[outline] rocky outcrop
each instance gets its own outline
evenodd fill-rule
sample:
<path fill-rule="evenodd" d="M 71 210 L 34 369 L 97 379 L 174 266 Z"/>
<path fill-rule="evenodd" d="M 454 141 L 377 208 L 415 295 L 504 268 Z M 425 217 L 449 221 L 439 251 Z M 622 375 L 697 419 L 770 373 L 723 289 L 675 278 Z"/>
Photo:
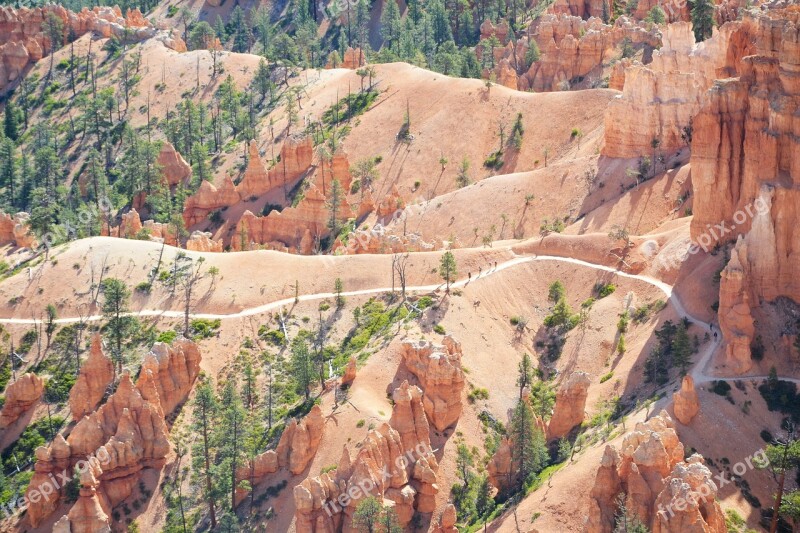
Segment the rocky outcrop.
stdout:
<path fill-rule="evenodd" d="M 192 174 L 191 166 L 184 159 L 181 154 L 179 154 L 171 143 L 165 141 L 162 145 L 157 161 L 162 173 L 163 178 L 169 186 L 174 186 L 188 181 Z"/>
<path fill-rule="evenodd" d="M 434 529 L 434 533 L 457 533 L 458 530 L 455 526 L 457 519 L 456 507 L 451 503 L 450 503 L 445 506 L 440 518 L 439 525 Z"/>
<path fill-rule="evenodd" d="M 140 381 L 146 377 L 151 378 L 155 386 L 162 411 L 167 414 L 175 410 L 187 397 L 200 371 L 200 363 L 201 357 L 197 344 L 181 337 L 170 345 L 162 342 L 155 343 L 151 350 L 144 358 L 140 372 Z"/>
<path fill-rule="evenodd" d="M 346 366 L 341 379 L 341 385 L 348 386 L 352 384 L 356 377 L 357 369 L 357 361 L 355 357 L 351 356 Z"/>
<path fill-rule="evenodd" d="M 388 505 L 393 505 L 402 528 L 411 522 L 414 512 L 431 513 L 435 508 L 435 497 L 439 489 L 437 476 L 438 464 L 431 449 L 427 421 L 422 403 L 422 390 L 405 382 L 392 394 L 395 401 L 391 422 L 370 431 L 358 449 L 356 457 L 352 459 L 346 446 L 337 469 L 317 477 L 307 479 L 294 488 L 297 533 L 319 533 L 333 531 L 355 533 L 359 530 L 353 525 L 353 516 L 360 501 L 371 495 Z"/>
<path fill-rule="evenodd" d="M 297 419 L 292 419 L 283 432 L 280 440 L 275 450 L 268 450 L 258 455 L 236 470 L 237 480 L 248 480 L 252 488 L 265 480 L 267 476 L 283 468 L 288 469 L 294 476 L 304 472 L 315 456 L 324 432 L 325 420 L 319 405 L 315 405 L 307 415 L 298 423 Z M 250 491 L 244 488 L 237 488 L 236 496 L 237 506 Z"/>
<path fill-rule="evenodd" d="M 442 346 L 429 341 L 403 341 L 402 346 L 402 356 L 404 364 L 417 379 L 424 393 L 423 402 L 428 421 L 440 432 L 454 424 L 460 416 L 462 408 L 462 395 L 465 379 L 461 364 L 462 351 L 460 343 L 448 335 L 444 337 Z"/>
<path fill-rule="evenodd" d="M 120 226 L 117 229 L 117 235 L 121 238 L 127 238 L 129 239 L 138 237 L 143 227 L 140 216 L 134 208 L 121 216 Z"/>
<path fill-rule="evenodd" d="M 296 207 L 288 207 L 280 211 L 272 211 L 266 216 L 257 216 L 248 210 L 243 214 L 237 225 L 235 234 L 231 239 L 231 248 L 235 250 L 244 250 L 262 247 L 306 255 L 311 254 L 315 243 L 329 234 L 328 224 L 330 216 L 326 198 L 316 186 L 312 184 Z M 339 219 L 342 224 L 355 215 L 346 204 L 341 206 Z"/>
<path fill-rule="evenodd" d="M 557 393 L 553 413 L 548 425 L 547 435 L 549 439 L 559 438 L 567 434 L 576 426 L 583 422 L 585 415 L 585 406 L 588 393 L 588 388 L 591 382 L 587 374 L 583 372 L 573 372 L 563 384 Z"/>
<path fill-rule="evenodd" d="M 675 416 L 682 424 L 687 425 L 691 423 L 692 419 L 696 416 L 699 411 L 699 401 L 693 378 L 687 375 L 683 378 L 680 390 L 673 394 L 673 405 Z"/>
<path fill-rule="evenodd" d="M 646 47 L 650 50 L 660 45 L 660 36 L 656 29 L 636 22 L 627 17 L 619 17 L 613 25 L 603 24 L 600 18 L 591 18 L 587 20 L 563 12 L 558 14 L 545 14 L 531 28 L 530 35 L 494 50 L 495 64 L 494 74 L 499 84 L 519 90 L 550 91 L 567 90 L 577 82 L 589 87 L 594 82 L 600 83 L 604 75 L 604 67 L 619 56 L 618 50 L 623 41 L 637 48 Z M 526 58 L 531 39 L 535 40 L 540 52 L 540 60 L 529 64 Z M 486 43 L 478 44 L 476 52 L 483 56 Z M 590 79 L 591 83 L 586 84 L 586 79 Z M 488 77 L 488 70 L 483 76 Z"/>
<path fill-rule="evenodd" d="M 207 181 L 202 181 L 197 191 L 186 199 L 184 205 L 183 217 L 186 226 L 189 227 L 207 220 L 209 214 L 217 210 L 226 208 L 238 204 L 241 199 L 232 180 L 228 175 L 224 175 L 221 179 L 221 185 L 218 187 Z"/>
<path fill-rule="evenodd" d="M 300 422 L 293 418 L 284 431 L 276 449 L 279 466 L 287 467 L 292 474 L 297 475 L 304 471 L 315 455 L 323 434 L 325 423 L 325 419 L 319 406 L 315 405 L 304 419 Z"/>
<path fill-rule="evenodd" d="M 81 367 L 78 378 L 70 392 L 69 404 L 73 420 L 78 421 L 95 410 L 107 391 L 114 378 L 114 365 L 110 358 L 104 354 L 102 347 L 102 339 L 99 333 L 95 333 L 92 338 L 90 352 L 88 357 Z"/>
<path fill-rule="evenodd" d="M 612 446 L 607 446 L 595 479 L 591 494 L 587 531 L 591 533 L 610 533 L 614 527 L 614 519 L 617 509 L 616 498 L 622 493 L 629 513 L 635 516 L 653 531 L 661 532 L 696 531 L 719 533 L 726 531 L 724 517 L 716 498 L 717 489 L 712 480 L 712 474 L 703 464 L 703 458 L 696 454 L 684 461 L 684 449 L 675 432 L 673 420 L 663 411 L 646 422 L 637 424 L 636 429 L 624 437 L 620 452 Z"/>
<path fill-rule="evenodd" d="M 80 485 L 79 498 L 66 517 L 68 521 L 60 526 L 70 533 L 111 533 L 110 518 L 97 491 L 99 484 L 92 469 L 88 468 L 80 474 Z"/>
<path fill-rule="evenodd" d="M 250 141 L 248 165 L 242 180 L 238 185 L 234 185 L 229 176 L 225 175 L 219 188 L 206 181 L 202 182 L 197 192 L 187 198 L 184 205 L 183 217 L 187 227 L 197 224 L 205 220 L 212 211 L 229 207 L 279 188 L 291 189 L 308 169 L 312 165 L 313 149 L 311 138 L 307 137 L 300 141 L 289 141 L 283 144 L 280 154 L 280 161 L 268 171 L 264 166 L 255 141 Z"/>
<path fill-rule="evenodd" d="M 20 212 L 12 216 L 0 211 L 0 245 L 11 244 L 23 248 L 36 248 L 39 244 L 34 233 L 30 227 L 30 215 L 25 212 Z"/>
<path fill-rule="evenodd" d="M 680 22 L 663 27 L 662 47 L 653 54 L 652 62 L 646 66 L 635 62 L 625 69 L 623 95 L 612 102 L 606 114 L 603 155 L 616 158 L 634 158 L 652 154 L 651 140 L 658 139 L 661 152 L 671 153 L 687 146 L 686 128 L 692 127 L 692 119 L 699 111 L 706 91 L 716 79 L 735 75 L 739 70 L 742 58 L 752 52 L 747 26 L 740 22 L 729 23 L 715 31 L 712 38 L 697 45 L 689 23 Z"/>
<path fill-rule="evenodd" d="M 158 342 L 150 354 L 146 356 L 138 382 L 134 385 L 128 372 L 123 373 L 116 390 L 103 405 L 83 417 L 75 426 L 66 440 L 59 434 L 48 448 L 37 449 L 34 478 L 28 488 L 28 495 L 51 475 L 63 471 L 70 472 L 77 465 L 90 464 L 99 483 L 95 490 L 106 515 L 116 505 L 132 494 L 140 478 L 140 472 L 146 468 L 161 468 L 170 450 L 169 435 L 165 418 L 186 399 L 199 371 L 199 353 L 195 344 L 181 338 L 169 347 Z M 36 527 L 53 512 L 64 493 L 64 486 L 49 498 L 32 500 L 27 515 L 32 526 Z M 75 532 L 74 516 L 87 516 L 82 508 L 71 512 L 67 516 Z"/>
<path fill-rule="evenodd" d="M 366 65 L 366 56 L 360 47 L 353 48 L 349 46 L 345 51 L 341 63 L 334 65 L 330 57 L 325 67 L 327 69 L 338 68 L 342 68 L 354 70 L 362 67 Z"/>
<path fill-rule="evenodd" d="M 800 302 L 800 248 L 798 234 L 800 195 L 795 184 L 800 183 L 800 129 L 796 117 L 800 104 L 800 11 L 796 7 L 746 15 L 740 24 L 755 48 L 742 60 L 739 77 L 718 80 L 708 92 L 706 102 L 694 120 L 691 163 L 694 194 L 691 233 L 693 241 L 708 250 L 718 243 L 738 239 L 730 261 L 723 272 L 720 287 L 719 321 L 725 344 L 724 364 L 734 373 L 745 373 L 751 368 L 750 349 L 754 331 L 752 314 L 763 304 L 784 296 Z"/>
<path fill-rule="evenodd" d="M 43 57 L 44 53 L 51 53 L 51 42 L 42 30 L 43 23 L 51 14 L 61 19 L 64 26 L 65 38 L 69 36 L 76 38 L 88 32 L 94 32 L 104 37 L 115 37 L 133 42 L 145 40 L 156 35 L 156 30 L 141 14 L 138 10 L 129 10 L 125 18 L 118 7 L 96 7 L 90 11 L 87 7 L 76 14 L 58 5 L 48 5 L 43 7 L 14 9 L 10 7 L 0 7 L 0 44 L 0 74 L 0 92 L 18 79 L 27 66 Z"/>
<path fill-rule="evenodd" d="M 45 381 L 34 373 L 26 373 L 7 386 L 5 393 L 5 402 L 0 413 L 0 428 L 6 428 L 16 421 L 20 416 L 38 402 L 43 395 Z"/>
<path fill-rule="evenodd" d="M 203 232 L 194 230 L 186 242 L 186 249 L 191 251 L 206 252 L 223 252 L 223 243 L 221 239 L 213 239 L 211 232 Z"/>

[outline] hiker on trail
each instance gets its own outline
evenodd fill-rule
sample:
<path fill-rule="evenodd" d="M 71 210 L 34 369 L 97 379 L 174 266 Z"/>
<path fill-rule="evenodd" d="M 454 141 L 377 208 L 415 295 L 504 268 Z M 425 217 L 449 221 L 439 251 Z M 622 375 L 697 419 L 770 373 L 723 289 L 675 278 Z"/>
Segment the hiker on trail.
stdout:
<path fill-rule="evenodd" d="M 714 332 L 714 337 L 716 341 L 718 335 L 717 332 Z"/>
<path fill-rule="evenodd" d="M 469 272 L 468 275 L 468 280 L 471 280 L 471 272 Z"/>
<path fill-rule="evenodd" d="M 482 272 L 482 267 L 479 267 L 479 273 L 478 275 L 480 276 Z"/>

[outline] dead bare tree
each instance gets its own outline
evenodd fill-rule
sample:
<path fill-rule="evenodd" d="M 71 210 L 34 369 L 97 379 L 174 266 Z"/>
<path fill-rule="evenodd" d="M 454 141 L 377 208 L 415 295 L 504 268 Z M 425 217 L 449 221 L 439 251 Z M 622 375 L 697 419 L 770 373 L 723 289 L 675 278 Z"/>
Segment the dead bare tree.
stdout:
<path fill-rule="evenodd" d="M 406 301 L 407 266 L 410 253 L 406 252 L 402 254 L 392 254 L 392 294 L 395 290 L 395 275 L 396 275 L 400 284 L 402 300 Z"/>
<path fill-rule="evenodd" d="M 189 338 L 189 319 L 192 303 L 192 296 L 195 288 L 198 282 L 205 278 L 207 272 L 202 269 L 206 258 L 200 257 L 195 261 L 183 254 L 184 261 L 188 261 L 188 265 L 183 269 L 180 270 L 180 274 L 178 281 L 184 292 L 184 329 L 183 333 L 184 337 Z M 177 256 L 175 261 L 179 260 Z"/>

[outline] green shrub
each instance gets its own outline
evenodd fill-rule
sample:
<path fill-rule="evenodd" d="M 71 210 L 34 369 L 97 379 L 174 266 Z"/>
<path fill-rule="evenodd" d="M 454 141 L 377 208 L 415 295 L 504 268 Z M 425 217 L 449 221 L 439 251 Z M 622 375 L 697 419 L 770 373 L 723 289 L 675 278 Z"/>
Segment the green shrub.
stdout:
<path fill-rule="evenodd" d="M 145 281 L 136 285 L 135 290 L 137 292 L 145 294 L 149 294 L 150 293 L 152 288 L 152 284 L 146 281 Z"/>
<path fill-rule="evenodd" d="M 163 331 L 159 333 L 156 340 L 163 343 L 170 344 L 177 338 L 178 334 L 175 330 L 168 330 L 167 331 Z"/>
<path fill-rule="evenodd" d="M 215 335 L 221 326 L 221 320 L 219 319 L 212 320 L 208 319 L 195 319 L 190 322 L 190 329 L 194 338 L 204 339 L 209 338 Z"/>
<path fill-rule="evenodd" d="M 484 388 L 474 388 L 468 395 L 468 400 L 470 403 L 474 403 L 479 400 L 488 400 L 489 396 L 488 390 Z"/>
<path fill-rule="evenodd" d="M 612 284 L 599 284 L 595 287 L 598 294 L 599 298 L 603 298 L 611 294 L 616 290 L 616 286 Z"/>
<path fill-rule="evenodd" d="M 436 324 L 433 328 L 434 332 L 438 333 L 436 334 L 445 335 L 446 333 L 445 328 L 440 324 Z"/>
<path fill-rule="evenodd" d="M 725 381 L 720 380 L 716 380 L 712 382 L 711 391 L 721 396 L 726 396 L 731 392 L 731 387 L 729 383 Z"/>
<path fill-rule="evenodd" d="M 267 330 L 267 326 L 263 325 L 259 328 L 259 336 L 266 341 L 271 344 L 278 347 L 286 345 L 286 338 L 283 331 L 277 329 Z"/>
<path fill-rule="evenodd" d="M 612 371 L 600 377 L 600 383 L 604 383 L 609 380 L 613 377 L 614 373 L 613 371 Z"/>

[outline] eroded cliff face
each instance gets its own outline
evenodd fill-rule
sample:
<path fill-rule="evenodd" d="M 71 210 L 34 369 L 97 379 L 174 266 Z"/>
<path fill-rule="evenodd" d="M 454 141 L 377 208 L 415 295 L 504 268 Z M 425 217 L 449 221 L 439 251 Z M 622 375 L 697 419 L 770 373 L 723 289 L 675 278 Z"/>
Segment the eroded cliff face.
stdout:
<path fill-rule="evenodd" d="M 225 176 L 219 188 L 206 181 L 202 182 L 197 192 L 185 200 L 183 216 L 186 226 L 189 227 L 205 220 L 212 211 L 235 205 L 241 201 L 260 196 L 275 189 L 286 187 L 288 191 L 311 166 L 313 155 L 313 148 L 310 136 L 301 141 L 284 143 L 280 153 L 280 162 L 268 170 L 264 165 L 254 140 L 250 142 L 248 164 L 242 180 L 238 185 L 234 185 L 229 176 Z"/>
<path fill-rule="evenodd" d="M 61 520 L 61 528 L 71 522 L 73 532 L 85 529 L 74 529 L 81 523 L 97 524 L 106 520 L 114 506 L 132 494 L 144 468 L 161 468 L 171 447 L 165 417 L 186 399 L 199 372 L 200 355 L 195 344 L 185 339 L 178 339 L 171 347 L 158 343 L 145 359 L 139 379 L 135 385 L 127 372 L 123 373 L 115 391 L 103 405 L 82 417 L 66 439 L 58 434 L 49 447 L 37 447 L 34 474 L 26 494 L 31 502 L 27 512 L 27 520 L 35 528 L 58 507 L 65 490 L 63 486 L 46 498 L 30 498 L 36 490 L 42 492 L 41 486 L 48 485 L 52 488 L 51 477 L 63 472 L 70 472 L 78 465 L 87 465 L 96 481 L 86 478 L 86 499 L 80 498 L 67 516 L 67 521 Z M 87 391 L 92 390 L 95 398 L 104 379 L 89 379 L 87 370 L 82 376 Z M 104 366 L 102 352 L 94 342 L 94 349 L 88 358 L 98 366 Z M 85 409 L 90 404 L 82 404 L 78 408 Z M 80 482 L 84 485 L 84 471 Z"/>
<path fill-rule="evenodd" d="M 625 38 L 633 45 L 654 48 L 660 45 L 660 37 L 656 28 L 648 28 L 627 17 L 619 17 L 613 25 L 604 24 L 600 18 L 584 19 L 564 13 L 543 15 L 531 29 L 530 38 L 535 40 L 540 51 L 540 60 L 528 65 L 526 57 L 530 42 L 529 37 L 523 37 L 513 43 L 501 40 L 501 47 L 496 48 L 493 53 L 495 62 L 494 73 L 498 83 L 517 90 L 554 91 L 569 89 L 571 84 L 590 76 L 599 82 L 603 76 L 603 67 L 617 57 L 617 49 Z M 482 56 L 486 45 L 485 39 L 498 34 L 493 27 L 484 29 L 485 23 L 482 27 L 482 35 L 487 35 L 475 51 Z M 485 77 L 490 77 L 487 70 Z"/>
<path fill-rule="evenodd" d="M 754 44 L 753 54 L 740 60 L 740 77 L 715 81 L 694 121 L 691 162 L 694 193 L 694 215 L 691 225 L 692 240 L 705 248 L 737 239 L 730 261 L 723 272 L 720 287 L 719 321 L 726 347 L 724 364 L 733 372 L 744 373 L 751 369 L 750 346 L 754 335 L 752 310 L 781 296 L 800 301 L 800 233 L 798 229 L 800 198 L 800 122 L 796 119 L 800 105 L 800 6 L 746 16 L 740 25 Z"/>
<path fill-rule="evenodd" d="M 679 22 L 662 27 L 662 47 L 653 54 L 652 62 L 646 66 L 634 61 L 624 72 L 624 86 L 622 95 L 611 103 L 605 117 L 604 143 L 601 154 L 614 158 L 635 158 L 652 154 L 651 142 L 655 139 L 660 142 L 659 151 L 673 153 L 688 146 L 687 128 L 692 128 L 694 118 L 700 110 L 707 91 L 717 79 L 735 76 L 740 72 L 743 57 L 752 53 L 749 24 L 742 22 L 731 22 L 714 31 L 713 37 L 696 45 L 690 22 Z M 616 84 L 621 79 L 618 72 Z M 696 122 L 693 130 L 699 130 Z"/>
<path fill-rule="evenodd" d="M 40 59 L 51 52 L 50 39 L 42 32 L 42 25 L 48 15 L 52 13 L 63 21 L 65 41 L 69 34 L 78 37 L 88 32 L 94 32 L 104 37 L 113 36 L 135 42 L 144 40 L 155 36 L 157 31 L 142 15 L 138 10 L 129 10 L 125 18 L 118 7 L 96 7 L 91 10 L 87 8 L 75 13 L 55 4 L 39 8 L 20 8 L 0 7 L 0 68 L 0 92 L 17 80 L 28 65 Z"/>
<path fill-rule="evenodd" d="M 716 500 L 717 488 L 712 479 L 712 473 L 703 463 L 703 457 L 696 454 L 684 461 L 684 448 L 674 429 L 674 421 L 663 411 L 646 422 L 637 424 L 636 428 L 625 436 L 620 451 L 610 445 L 606 447 L 590 496 L 589 516 L 586 530 L 590 533 L 610 533 L 614 529 L 617 510 L 616 498 L 622 493 L 629 514 L 634 515 L 654 532 L 667 533 L 690 531 L 709 533 L 722 533 L 727 531 L 721 507 Z"/>
<path fill-rule="evenodd" d="M 78 378 L 70 392 L 69 404 L 73 420 L 77 422 L 87 415 L 94 411 L 104 396 L 114 377 L 114 365 L 110 358 L 103 353 L 101 334 L 95 333 L 92 338 L 89 356 L 81 366 Z"/>
<path fill-rule="evenodd" d="M 429 427 L 423 404 L 423 391 L 405 381 L 393 393 L 394 406 L 390 422 L 370 431 L 353 458 L 346 447 L 337 469 L 317 477 L 307 479 L 294 488 L 296 511 L 296 528 L 299 533 L 318 533 L 336 531 L 355 533 L 359 530 L 353 525 L 353 516 L 360 501 L 369 496 L 392 502 L 400 523 L 403 528 L 410 523 L 415 512 L 432 513 L 435 509 L 435 497 L 438 491 L 438 463 L 431 449 Z"/>
<path fill-rule="evenodd" d="M 12 216 L 0 211 L 0 245 L 10 244 L 22 248 L 36 248 L 39 244 L 37 239 L 30 226 L 30 215 L 25 212 L 19 212 Z"/>
<path fill-rule="evenodd" d="M 34 373 L 26 373 L 7 386 L 5 393 L 5 402 L 0 413 L 0 429 L 4 429 L 13 423 L 25 412 L 38 402 L 43 395 L 45 381 Z"/>

